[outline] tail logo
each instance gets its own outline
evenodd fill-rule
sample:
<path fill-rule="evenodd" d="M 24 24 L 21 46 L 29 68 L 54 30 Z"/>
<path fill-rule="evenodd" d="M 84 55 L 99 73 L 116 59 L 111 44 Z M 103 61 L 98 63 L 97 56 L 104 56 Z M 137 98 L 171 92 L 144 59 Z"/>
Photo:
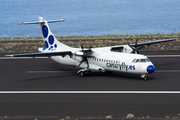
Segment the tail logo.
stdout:
<path fill-rule="evenodd" d="M 44 38 L 46 38 L 48 35 L 48 27 L 45 25 L 43 25 L 42 28 L 42 30 Z"/>
<path fill-rule="evenodd" d="M 49 38 L 48 35 L 49 31 L 47 26 L 45 25 L 43 25 L 42 28 L 42 30 L 44 38 L 47 38 L 48 36 L 48 42 L 47 39 L 44 41 L 45 45 L 45 48 L 42 49 L 44 50 L 48 49 L 49 51 L 53 51 L 57 48 L 57 44 L 54 44 L 55 40 L 54 41 L 54 36 L 53 35 L 49 35 Z"/>

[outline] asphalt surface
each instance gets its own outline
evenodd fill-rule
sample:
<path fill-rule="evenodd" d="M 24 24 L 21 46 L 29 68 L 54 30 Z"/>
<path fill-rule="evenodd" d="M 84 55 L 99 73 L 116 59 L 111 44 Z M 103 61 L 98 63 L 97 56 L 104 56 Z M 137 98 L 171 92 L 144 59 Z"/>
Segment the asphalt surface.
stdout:
<path fill-rule="evenodd" d="M 180 117 L 180 93 L 168 93 L 168 91 L 180 91 L 180 81 L 179 77 L 180 71 L 180 57 L 149 57 L 154 64 L 156 69 L 155 73 L 151 74 L 147 81 L 142 80 L 139 75 L 132 75 L 120 73 L 107 74 L 103 73 L 91 73 L 84 77 L 80 77 L 77 73 L 78 69 L 58 64 L 50 59 L 8 59 L 1 57 L 0 62 L 0 91 L 72 91 L 167 91 L 167 93 L 150 93 L 146 94 L 132 93 L 105 93 L 101 94 L 83 93 L 42 93 L 0 93 L 0 118 L 21 119 L 19 118 L 28 119 L 32 119 L 36 118 L 41 119 L 56 119 L 65 118 L 65 116 L 69 116 L 74 119 L 105 119 L 105 116 L 110 115 L 115 119 L 126 118 L 127 114 L 131 113 L 134 114 L 135 118 L 168 118 L 175 118 Z M 180 51 L 170 51 L 168 52 L 140 52 L 146 55 L 179 55 Z"/>

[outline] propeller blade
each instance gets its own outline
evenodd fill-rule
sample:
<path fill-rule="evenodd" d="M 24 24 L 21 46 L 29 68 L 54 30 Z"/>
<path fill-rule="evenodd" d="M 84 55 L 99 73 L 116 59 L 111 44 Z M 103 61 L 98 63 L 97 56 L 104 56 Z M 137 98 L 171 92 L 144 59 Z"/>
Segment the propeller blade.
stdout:
<path fill-rule="evenodd" d="M 86 56 L 85 60 L 87 65 L 87 69 L 89 72 L 89 64 Z"/>
<path fill-rule="evenodd" d="M 126 43 L 129 45 L 129 48 L 130 46 L 133 51 L 132 53 L 139 54 L 139 50 L 138 52 L 139 48 L 138 50 L 137 45 L 139 38 L 138 36 L 136 39 L 135 46 L 133 48 L 133 46 L 129 44 L 129 42 Z M 141 48 L 140 47 L 140 49 L 141 49 Z"/>
<path fill-rule="evenodd" d="M 135 51 L 138 53 L 137 45 L 139 38 L 138 36 L 136 39 Z"/>
<path fill-rule="evenodd" d="M 84 42 L 81 42 L 81 46 L 80 44 L 82 51 L 84 50 L 83 43 Z"/>
<path fill-rule="evenodd" d="M 78 66 L 76 66 L 78 69 L 79 67 L 82 63 L 84 60 L 84 58 L 82 58 L 82 59 Z"/>
<path fill-rule="evenodd" d="M 129 44 L 129 42 L 126 43 L 129 45 L 129 48 L 130 46 L 133 51 L 132 53 L 135 53 L 136 51 L 134 47 Z"/>
<path fill-rule="evenodd" d="M 77 67 L 76 65 L 76 68 L 80 68 L 78 67 L 85 61 L 87 65 L 87 71 L 91 70 L 89 68 L 89 64 L 87 59 L 87 55 L 86 57 L 85 55 L 81 61 Z"/>
<path fill-rule="evenodd" d="M 78 67 L 85 61 L 87 65 L 87 71 L 91 70 L 89 68 L 88 58 L 91 58 L 93 56 L 88 56 L 87 54 L 88 52 L 92 52 L 91 47 L 92 49 L 93 45 L 90 46 L 88 51 L 87 49 L 84 50 L 83 42 L 81 42 L 80 46 L 82 50 L 81 52 L 83 52 L 83 55 L 75 55 L 77 56 L 81 56 L 82 58 L 82 59 L 79 64 L 79 65 L 76 66 L 76 68 L 80 68 Z"/>

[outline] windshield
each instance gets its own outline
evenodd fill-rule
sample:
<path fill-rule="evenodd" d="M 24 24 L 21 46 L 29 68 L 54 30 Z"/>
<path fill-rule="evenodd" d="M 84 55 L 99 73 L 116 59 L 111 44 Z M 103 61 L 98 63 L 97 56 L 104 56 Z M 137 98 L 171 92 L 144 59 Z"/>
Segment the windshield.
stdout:
<path fill-rule="evenodd" d="M 149 62 L 151 61 L 147 58 L 145 59 L 135 59 L 131 62 L 136 63 L 142 62 L 141 63 Z"/>

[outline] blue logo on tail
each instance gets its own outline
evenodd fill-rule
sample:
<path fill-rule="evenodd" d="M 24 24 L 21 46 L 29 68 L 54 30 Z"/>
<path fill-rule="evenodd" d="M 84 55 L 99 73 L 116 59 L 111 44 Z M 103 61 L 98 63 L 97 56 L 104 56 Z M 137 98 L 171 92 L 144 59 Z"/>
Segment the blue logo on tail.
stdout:
<path fill-rule="evenodd" d="M 42 30 L 44 38 L 46 38 L 48 35 L 48 27 L 45 25 L 43 25 L 42 28 Z"/>
<path fill-rule="evenodd" d="M 57 48 L 57 44 L 54 44 L 54 36 L 53 35 L 49 35 L 49 38 L 48 35 L 49 31 L 47 26 L 45 25 L 43 25 L 42 28 L 42 30 L 44 38 L 47 38 L 48 36 L 48 40 L 49 41 L 45 40 L 45 48 L 42 49 L 44 50 L 48 49 L 49 51 L 53 51 Z"/>

